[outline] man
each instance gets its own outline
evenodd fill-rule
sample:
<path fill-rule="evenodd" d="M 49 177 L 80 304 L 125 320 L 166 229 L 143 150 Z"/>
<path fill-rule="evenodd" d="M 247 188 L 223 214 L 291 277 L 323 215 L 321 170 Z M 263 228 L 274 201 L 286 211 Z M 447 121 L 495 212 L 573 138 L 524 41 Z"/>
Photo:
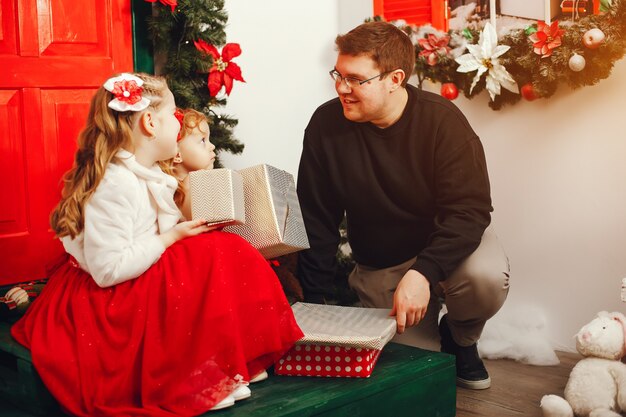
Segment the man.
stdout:
<path fill-rule="evenodd" d="M 499 310 L 508 292 L 508 262 L 494 235 L 487 230 L 492 209 L 488 176 L 482 145 L 461 112 L 447 100 L 406 84 L 415 64 L 415 50 L 408 37 L 392 24 L 370 21 L 335 39 L 339 54 L 335 66 L 330 72 L 339 96 L 317 108 L 306 129 L 298 177 L 298 193 L 311 248 L 301 253 L 299 260 L 299 275 L 307 301 L 323 303 L 330 292 L 339 237 L 338 227 L 345 211 L 349 242 L 357 265 L 348 280 L 365 307 L 390 308 L 400 334 L 413 327 L 397 341 L 433 349 L 441 336 L 441 350 L 457 356 L 457 384 L 474 390 L 490 387 L 490 378 L 477 353 L 476 345 L 486 321 Z M 445 299 L 448 312 L 436 327 L 441 298 Z"/>

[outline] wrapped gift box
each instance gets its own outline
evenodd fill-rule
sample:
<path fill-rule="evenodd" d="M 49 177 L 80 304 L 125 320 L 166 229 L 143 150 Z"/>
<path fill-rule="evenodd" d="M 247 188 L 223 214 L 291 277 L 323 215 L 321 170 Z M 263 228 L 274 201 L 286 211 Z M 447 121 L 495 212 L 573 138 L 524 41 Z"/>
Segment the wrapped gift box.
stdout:
<path fill-rule="evenodd" d="M 192 219 L 204 218 L 209 225 L 223 225 L 242 224 L 246 222 L 243 179 L 240 173 L 227 169 L 196 170 L 189 174 L 190 182 L 190 191 Z"/>
<path fill-rule="evenodd" d="M 500 0 L 500 14 L 543 21 L 546 16 L 545 2 L 550 2 L 550 18 L 551 20 L 560 13 L 560 4 L 561 0 Z"/>
<path fill-rule="evenodd" d="M 395 318 L 389 317 L 389 309 L 360 308 L 302 303 L 297 303 L 291 306 L 297 322 L 304 334 L 303 338 L 279 360 L 274 369 L 275 373 L 279 375 L 333 377 L 369 377 L 384 346 L 394 336 L 396 329 Z"/>
<path fill-rule="evenodd" d="M 238 171 L 243 176 L 246 219 L 245 225 L 229 226 L 223 230 L 240 235 L 253 245 L 267 259 L 273 258 L 303 249 L 309 248 L 309 244 L 296 192 L 295 182 L 292 175 L 284 171 L 268 165 L 262 164 Z"/>

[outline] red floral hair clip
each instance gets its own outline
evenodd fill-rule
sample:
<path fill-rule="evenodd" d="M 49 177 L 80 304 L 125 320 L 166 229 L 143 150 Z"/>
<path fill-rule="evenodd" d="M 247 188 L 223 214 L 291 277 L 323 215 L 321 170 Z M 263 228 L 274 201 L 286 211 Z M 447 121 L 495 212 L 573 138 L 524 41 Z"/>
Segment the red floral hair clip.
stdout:
<path fill-rule="evenodd" d="M 150 100 L 142 96 L 143 88 L 143 80 L 131 74 L 124 73 L 119 76 L 110 78 L 104 83 L 103 87 L 114 95 L 115 98 L 108 103 L 108 107 L 119 112 L 132 111 L 140 111 L 145 109 L 150 105 Z"/>
<path fill-rule="evenodd" d="M 184 113 L 181 109 L 177 108 L 174 114 L 180 124 L 180 130 L 177 137 L 177 141 L 179 141 L 183 138 L 181 137 L 182 133 L 184 124 Z"/>

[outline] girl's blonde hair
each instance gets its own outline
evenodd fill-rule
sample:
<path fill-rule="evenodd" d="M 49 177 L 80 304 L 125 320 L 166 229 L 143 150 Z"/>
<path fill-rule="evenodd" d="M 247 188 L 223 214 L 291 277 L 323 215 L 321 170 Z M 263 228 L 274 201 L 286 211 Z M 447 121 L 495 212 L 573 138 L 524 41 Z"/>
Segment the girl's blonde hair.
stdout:
<path fill-rule="evenodd" d="M 178 141 L 182 140 L 190 134 L 196 129 L 200 130 L 202 133 L 206 133 L 200 127 L 202 122 L 210 123 L 207 116 L 203 113 L 190 108 L 186 109 L 181 109 L 183 116 Z M 186 196 L 185 188 L 182 180 L 176 177 L 176 169 L 173 162 L 173 158 L 169 160 L 161 162 L 159 164 L 164 172 L 177 178 L 178 187 L 175 193 L 174 198 L 175 203 L 180 207 L 184 201 Z"/>
<path fill-rule="evenodd" d="M 75 155 L 74 165 L 63 177 L 64 186 L 62 193 L 62 198 L 51 214 L 51 226 L 58 238 L 68 236 L 74 238 L 81 233 L 84 227 L 84 208 L 86 203 L 93 194 L 104 175 L 107 166 L 121 148 L 132 149 L 132 136 L 133 124 L 139 112 L 119 112 L 109 108 L 108 104 L 115 96 L 101 86 L 96 92 L 91 101 L 90 108 L 85 127 L 79 135 L 78 140 L 78 148 Z M 158 110 L 168 90 L 167 82 L 164 78 L 141 73 L 135 75 L 144 81 L 142 95 L 150 100 L 150 108 Z"/>

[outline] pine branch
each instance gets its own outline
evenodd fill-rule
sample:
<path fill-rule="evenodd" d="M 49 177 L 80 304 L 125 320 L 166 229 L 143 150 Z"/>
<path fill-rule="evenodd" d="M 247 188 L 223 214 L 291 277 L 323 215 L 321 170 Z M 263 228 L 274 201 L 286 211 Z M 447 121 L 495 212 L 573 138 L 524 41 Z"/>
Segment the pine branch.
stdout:
<path fill-rule="evenodd" d="M 233 137 L 233 130 L 238 120 L 217 113 L 218 109 L 226 104 L 226 100 L 211 97 L 208 88 L 208 73 L 213 64 L 211 56 L 198 51 L 193 42 L 200 40 L 219 47 L 226 43 L 225 27 L 228 19 L 223 0 L 179 0 L 176 8 L 173 13 L 170 7 L 158 3 L 154 5 L 154 14 L 148 20 L 148 28 L 154 45 L 155 53 L 164 58 L 164 63 L 160 70 L 160 74 L 166 77 L 179 108 L 192 108 L 202 112 L 209 118 L 211 133 L 211 141 L 219 152 L 223 150 L 237 155 L 243 151 L 244 145 Z"/>
<path fill-rule="evenodd" d="M 499 40 L 498 44 L 511 46 L 509 50 L 499 58 L 501 63 L 513 77 L 520 87 L 526 84 L 531 84 L 536 95 L 545 98 L 551 97 L 562 83 L 572 88 L 594 85 L 610 75 L 615 62 L 623 58 L 626 53 L 626 0 L 614 0 L 611 8 L 603 15 L 590 15 L 575 21 L 562 21 L 559 27 L 565 31 L 561 39 L 561 45 L 554 49 L 551 56 L 543 58 L 533 52 L 533 42 L 528 38 L 537 25 L 532 23 L 526 30 L 514 30 Z M 485 75 L 470 94 L 470 88 L 475 72 L 463 74 L 457 72 L 458 65 L 451 55 L 438 56 L 437 65 L 428 65 L 426 58 L 417 56 L 415 71 L 419 80 L 428 79 L 435 82 L 446 83 L 453 82 L 467 98 L 473 98 L 485 89 Z M 599 28 L 605 35 L 605 41 L 598 49 L 591 49 L 584 46 L 582 42 L 583 35 L 592 28 Z M 521 96 L 504 90 L 488 105 L 496 111 L 508 104 L 514 104 L 520 100 Z M 468 28 L 460 32 L 448 32 L 452 39 L 464 36 L 471 43 L 477 43 L 480 33 L 474 29 Z M 585 68 L 579 72 L 570 69 L 569 62 L 574 53 L 582 56 L 586 62 Z M 420 28 L 415 27 L 404 28 L 409 35 L 419 32 Z M 423 49 L 415 41 L 417 54 Z"/>

